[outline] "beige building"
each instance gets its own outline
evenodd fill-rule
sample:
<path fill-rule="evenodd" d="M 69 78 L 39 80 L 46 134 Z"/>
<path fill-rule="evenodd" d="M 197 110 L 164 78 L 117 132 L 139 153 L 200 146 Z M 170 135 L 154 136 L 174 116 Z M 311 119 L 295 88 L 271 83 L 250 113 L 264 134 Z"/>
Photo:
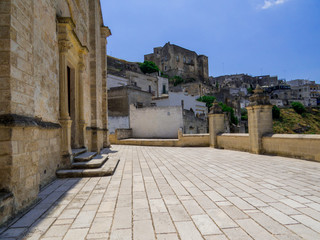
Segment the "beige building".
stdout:
<path fill-rule="evenodd" d="M 141 71 L 138 63 L 134 62 L 128 62 L 124 60 L 115 58 L 107 55 L 107 60 L 108 74 L 107 79 L 108 85 L 108 89 L 129 85 L 141 88 L 141 90 L 151 93 L 154 97 L 159 97 L 165 94 L 167 94 L 169 86 L 168 79 L 158 76 L 158 73 L 145 74 Z"/>
<path fill-rule="evenodd" d="M 108 27 L 104 26 L 99 0 L 21 0 L 17 1 L 8 0 L 0 2 L 0 206 L 2 210 L 0 216 L 0 224 L 8 219 L 12 215 L 30 205 L 37 197 L 39 189 L 51 181 L 54 177 L 57 169 L 70 167 L 71 162 L 71 149 L 84 147 L 91 151 L 99 152 L 102 148 L 108 146 L 107 118 L 106 53 L 106 39 L 111 33 Z"/>
<path fill-rule="evenodd" d="M 209 78 L 208 67 L 208 57 L 204 55 L 199 55 L 195 52 L 167 42 L 163 47 L 158 47 L 154 48 L 154 52 L 150 54 L 144 55 L 144 60 L 153 61 L 159 68 L 162 72 L 166 74 L 170 77 L 179 76 L 186 80 L 194 81 L 193 80 L 199 81 L 208 82 Z"/>

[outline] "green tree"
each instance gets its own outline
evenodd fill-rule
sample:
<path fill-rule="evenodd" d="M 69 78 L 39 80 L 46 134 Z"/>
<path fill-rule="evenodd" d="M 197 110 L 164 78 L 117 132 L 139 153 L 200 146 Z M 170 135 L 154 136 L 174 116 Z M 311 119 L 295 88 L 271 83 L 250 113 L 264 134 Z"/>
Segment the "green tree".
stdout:
<path fill-rule="evenodd" d="M 211 107 L 212 107 L 213 103 L 214 102 L 216 98 L 213 96 L 204 95 L 204 96 L 198 98 L 197 101 L 203 102 L 206 103 L 206 106 L 208 109 L 209 112 Z"/>
<path fill-rule="evenodd" d="M 298 114 L 302 114 L 306 112 L 306 107 L 305 109 L 304 105 L 299 102 L 292 102 L 291 104 L 293 108 Z"/>
<path fill-rule="evenodd" d="M 280 119 L 280 110 L 275 104 L 272 109 L 272 115 L 273 119 Z"/>
<path fill-rule="evenodd" d="M 238 119 L 235 115 L 234 113 L 234 109 L 221 102 L 219 104 L 221 107 L 223 112 L 229 112 L 230 114 L 230 118 L 231 116 L 230 122 L 233 124 L 238 125 L 239 120 Z"/>
<path fill-rule="evenodd" d="M 148 73 L 159 72 L 159 68 L 158 67 L 154 62 L 150 61 L 144 61 L 143 63 L 139 63 L 139 66 L 140 68 L 143 73 Z"/>

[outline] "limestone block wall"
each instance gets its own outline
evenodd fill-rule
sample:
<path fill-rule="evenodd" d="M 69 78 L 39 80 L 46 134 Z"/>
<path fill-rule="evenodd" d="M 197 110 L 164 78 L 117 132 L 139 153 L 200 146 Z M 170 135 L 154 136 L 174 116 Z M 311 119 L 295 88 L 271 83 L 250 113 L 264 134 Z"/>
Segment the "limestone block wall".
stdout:
<path fill-rule="evenodd" d="M 10 33 L 11 15 L 9 14 L 11 11 L 11 1 L 0 1 L 0 84 L 0 106 L 2 106 L 0 109 L 0 114 L 5 114 L 10 112 L 11 105 L 10 102 L 11 97 L 10 84 Z"/>
<path fill-rule="evenodd" d="M 86 132 L 85 140 L 90 149 L 94 144 L 98 150 L 103 146 L 103 124 L 107 125 L 107 120 L 102 118 L 102 101 L 108 97 L 102 92 L 106 87 L 106 82 L 103 82 L 106 68 L 106 63 L 102 61 L 105 55 L 104 43 L 106 36 L 102 36 L 100 30 L 103 24 L 99 0 L 7 0 L 0 0 L 0 191 L 5 190 L 13 194 L 13 213 L 20 211 L 36 199 L 40 187 L 44 186 L 54 178 L 56 169 L 66 166 L 70 160 L 70 156 L 61 154 L 61 119 L 60 109 L 62 84 L 60 75 L 61 69 L 66 69 L 66 64 L 61 67 L 61 50 L 61 35 L 59 17 L 67 17 L 71 26 L 75 27 L 74 32 L 70 26 L 66 41 L 72 45 L 69 49 L 66 43 L 65 49 L 67 57 L 65 63 L 74 67 L 72 77 L 83 84 L 83 108 L 85 125 L 90 127 Z M 86 55 L 78 49 L 90 49 L 90 56 Z M 75 95 L 81 92 L 72 88 L 70 91 L 78 91 Z"/>
<path fill-rule="evenodd" d="M 250 149 L 250 145 L 249 134 L 222 134 L 217 136 L 217 140 L 219 148 L 234 150 L 243 151 L 249 152 L 251 148 Z"/>
<path fill-rule="evenodd" d="M 292 134 L 274 134 L 263 137 L 262 142 L 264 152 L 268 154 L 283 156 L 306 159 L 311 160 L 320 161 L 320 135 L 308 135 L 298 134 L 300 135 Z"/>

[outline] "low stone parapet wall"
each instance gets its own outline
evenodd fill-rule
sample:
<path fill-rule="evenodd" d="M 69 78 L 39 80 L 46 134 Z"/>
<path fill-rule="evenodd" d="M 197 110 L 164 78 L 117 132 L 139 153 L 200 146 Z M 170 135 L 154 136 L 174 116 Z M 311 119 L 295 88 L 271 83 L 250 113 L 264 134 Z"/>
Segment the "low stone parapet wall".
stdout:
<path fill-rule="evenodd" d="M 115 134 L 117 138 L 117 140 L 132 138 L 133 134 L 133 132 L 131 128 L 127 129 L 117 129 L 115 130 Z"/>
<path fill-rule="evenodd" d="M 132 130 L 130 129 L 117 129 L 115 134 L 110 134 L 110 144 L 129 145 L 152 146 L 156 146 L 179 147 L 209 147 L 210 143 L 210 134 L 182 134 L 181 130 L 178 131 L 178 139 L 150 139 L 132 138 Z M 131 130 L 131 134 L 130 131 Z"/>
<path fill-rule="evenodd" d="M 210 143 L 210 135 L 208 134 L 181 134 L 183 135 L 179 135 L 179 139 L 178 146 L 185 147 L 209 147 Z"/>
<path fill-rule="evenodd" d="M 219 148 L 234 150 L 244 151 L 249 152 L 250 150 L 250 145 L 249 134 L 222 134 L 217 136 L 217 140 Z"/>
<path fill-rule="evenodd" d="M 274 155 L 289 157 L 306 159 L 309 160 L 320 161 L 320 135 L 308 135 L 298 134 L 300 135 L 292 134 L 273 134 L 262 137 L 262 145 L 264 153 Z"/>

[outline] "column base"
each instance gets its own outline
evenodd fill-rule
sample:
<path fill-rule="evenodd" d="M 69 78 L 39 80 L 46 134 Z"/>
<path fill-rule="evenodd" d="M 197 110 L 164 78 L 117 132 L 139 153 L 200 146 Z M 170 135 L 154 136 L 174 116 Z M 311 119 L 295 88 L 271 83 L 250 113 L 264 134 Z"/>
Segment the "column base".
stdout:
<path fill-rule="evenodd" d="M 72 152 L 71 145 L 71 132 L 72 120 L 68 119 L 60 119 L 59 121 L 62 128 L 61 131 L 61 154 L 65 160 L 66 155 L 67 156 L 71 156 Z M 66 162 L 65 164 L 67 164 Z"/>

